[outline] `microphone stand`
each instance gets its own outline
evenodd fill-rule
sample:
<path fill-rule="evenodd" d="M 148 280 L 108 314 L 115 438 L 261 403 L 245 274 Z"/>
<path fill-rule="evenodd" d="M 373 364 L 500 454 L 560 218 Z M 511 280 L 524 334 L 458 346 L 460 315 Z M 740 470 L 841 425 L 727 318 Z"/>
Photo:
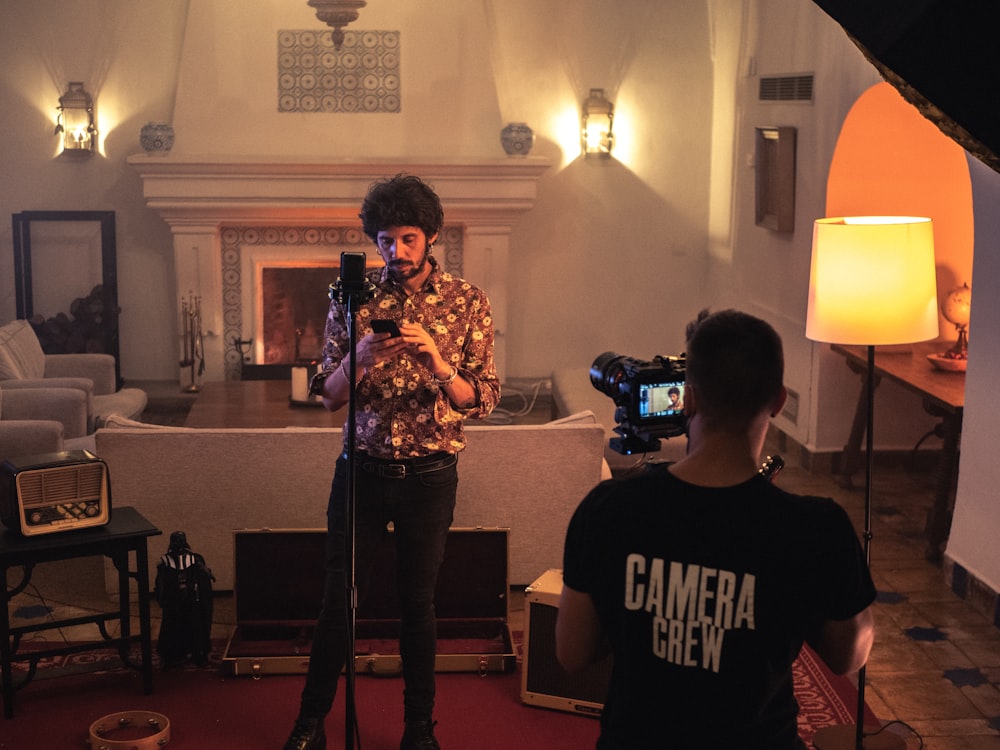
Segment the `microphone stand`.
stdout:
<path fill-rule="evenodd" d="M 345 619 L 346 630 L 345 691 L 345 748 L 360 747 L 360 741 L 356 746 L 357 726 L 355 695 L 355 633 L 357 609 L 357 593 L 355 577 L 356 446 L 356 390 L 357 380 L 356 351 L 357 339 L 356 322 L 357 310 L 370 296 L 374 289 L 365 276 L 365 253 L 341 253 L 341 278 L 330 288 L 330 297 L 345 306 L 348 329 L 350 363 L 348 369 L 349 396 L 346 429 L 346 493 L 344 513 Z"/>

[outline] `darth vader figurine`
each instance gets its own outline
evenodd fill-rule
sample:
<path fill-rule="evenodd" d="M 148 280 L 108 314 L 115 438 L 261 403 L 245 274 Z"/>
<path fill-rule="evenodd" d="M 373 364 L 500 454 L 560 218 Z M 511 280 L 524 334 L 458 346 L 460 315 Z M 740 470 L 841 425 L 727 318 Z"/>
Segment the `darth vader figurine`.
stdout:
<path fill-rule="evenodd" d="M 171 533 L 168 550 L 158 561 L 154 591 L 155 597 L 162 610 L 162 618 L 156 649 L 164 670 L 183 663 L 189 658 L 200 667 L 208 664 L 213 610 L 213 576 L 202 555 L 191 551 L 184 531 Z"/>

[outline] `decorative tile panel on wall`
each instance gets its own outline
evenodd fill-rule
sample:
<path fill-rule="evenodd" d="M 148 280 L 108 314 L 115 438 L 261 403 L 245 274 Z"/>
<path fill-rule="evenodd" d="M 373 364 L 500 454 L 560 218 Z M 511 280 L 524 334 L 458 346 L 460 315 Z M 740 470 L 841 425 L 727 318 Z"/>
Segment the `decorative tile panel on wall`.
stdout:
<path fill-rule="evenodd" d="M 330 30 L 278 30 L 278 112 L 325 112 L 329 113 L 378 112 L 398 113 L 401 108 L 400 59 L 400 31 L 345 31 L 341 50 L 334 49 Z"/>
<path fill-rule="evenodd" d="M 252 246 L 279 246 L 288 249 L 289 258 L 295 260 L 295 247 L 311 248 L 328 247 L 338 258 L 341 251 L 362 252 L 372 249 L 371 241 L 358 226 L 228 226 L 221 229 L 222 304 L 224 336 L 224 368 L 226 380 L 241 380 L 242 362 L 241 354 L 235 342 L 243 339 L 242 248 Z M 457 276 L 462 276 L 464 230 L 462 226 L 445 226 L 433 251 L 446 271 Z M 253 280 L 248 278 L 247 283 L 253 284 Z"/>

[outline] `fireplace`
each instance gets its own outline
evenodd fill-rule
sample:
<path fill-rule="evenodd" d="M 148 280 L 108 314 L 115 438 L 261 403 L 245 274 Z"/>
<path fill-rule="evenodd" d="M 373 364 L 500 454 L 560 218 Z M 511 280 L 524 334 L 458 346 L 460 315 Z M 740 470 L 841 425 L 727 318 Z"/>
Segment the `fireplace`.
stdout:
<path fill-rule="evenodd" d="M 235 340 L 241 333 L 239 326 L 227 325 L 226 334 L 241 365 L 280 365 L 303 364 L 316 359 L 322 348 L 322 337 L 329 304 L 329 287 L 338 277 L 341 251 L 365 252 L 369 269 L 381 268 L 382 264 L 370 241 L 355 227 L 250 227 L 225 227 L 221 230 L 223 273 L 223 318 L 228 321 L 242 320 L 250 315 L 255 338 Z M 445 226 L 433 252 L 447 271 L 462 276 L 462 227 Z"/>
<path fill-rule="evenodd" d="M 448 270 L 462 274 L 485 289 L 491 300 L 497 334 L 496 353 L 499 374 L 504 379 L 507 308 L 509 235 L 518 218 L 533 207 L 539 178 L 551 164 L 543 157 L 447 161 L 380 160 L 341 162 L 273 161 L 238 159 L 205 159 L 172 154 L 166 157 L 132 156 L 127 160 L 141 175 L 146 203 L 168 223 L 173 235 L 177 289 L 185 296 L 190 292 L 200 297 L 206 362 L 202 380 L 239 380 L 243 364 L 264 364 L 269 355 L 265 350 L 263 300 L 257 297 L 264 268 L 336 268 L 341 251 L 366 251 L 372 263 L 376 257 L 370 242 L 362 233 L 357 212 L 369 185 L 378 178 L 401 172 L 419 175 L 433 185 L 444 204 L 446 227 L 436 252 Z M 299 355 L 312 344 L 299 340 Z"/>

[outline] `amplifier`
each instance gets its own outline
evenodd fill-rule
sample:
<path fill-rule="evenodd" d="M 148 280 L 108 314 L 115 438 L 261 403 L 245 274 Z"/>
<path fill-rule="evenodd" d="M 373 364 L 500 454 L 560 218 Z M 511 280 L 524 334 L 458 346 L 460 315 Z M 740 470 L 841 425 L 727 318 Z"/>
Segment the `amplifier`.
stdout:
<path fill-rule="evenodd" d="M 6 459 L 0 465 L 0 520 L 7 528 L 26 536 L 32 536 L 106 525 L 111 517 L 111 502 L 108 470 L 105 462 L 86 450 L 75 450 Z"/>
<path fill-rule="evenodd" d="M 525 589 L 525 634 L 521 697 L 523 703 L 580 714 L 599 717 L 602 711 L 610 679 L 612 660 L 610 656 L 571 676 L 562 668 L 555 656 L 555 626 L 562 586 L 562 570 L 550 569 Z"/>

